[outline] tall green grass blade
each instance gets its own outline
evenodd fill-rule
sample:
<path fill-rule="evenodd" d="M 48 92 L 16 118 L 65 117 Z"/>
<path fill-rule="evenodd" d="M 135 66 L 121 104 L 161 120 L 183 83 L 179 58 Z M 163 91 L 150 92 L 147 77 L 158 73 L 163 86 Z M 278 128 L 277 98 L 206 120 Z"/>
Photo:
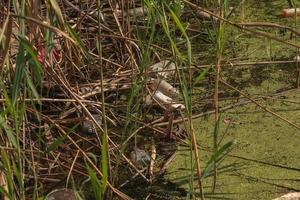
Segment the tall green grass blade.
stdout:
<path fill-rule="evenodd" d="M 19 89 L 20 89 L 20 85 L 23 79 L 25 72 L 25 65 L 26 61 L 25 56 L 25 51 L 23 45 L 20 44 L 19 49 L 19 51 L 16 60 L 16 70 L 14 76 L 14 78 L 11 90 L 11 98 L 14 106 L 16 102 L 17 101 Z"/>
<path fill-rule="evenodd" d="M 103 199 L 100 181 L 97 176 L 95 172 L 94 172 L 92 168 L 91 168 L 87 165 L 88 174 L 90 178 L 92 189 L 92 190 L 94 194 L 94 199 L 99 200 L 103 200 Z"/>
<path fill-rule="evenodd" d="M 14 188 L 13 171 L 12 173 L 11 165 L 8 154 L 7 153 L 4 149 L 1 149 L 1 162 L 3 165 L 3 167 L 5 174 L 6 181 L 8 190 L 7 192 L 9 197 L 13 200 L 15 200 L 16 192 L 15 194 Z"/>
<path fill-rule="evenodd" d="M 191 44 L 188 36 L 183 25 L 175 13 L 171 10 L 170 9 L 171 16 L 174 21 L 176 25 L 184 36 L 186 40 L 187 45 L 188 61 L 189 66 L 191 66 L 192 60 L 191 62 L 192 56 Z"/>
<path fill-rule="evenodd" d="M 54 151 L 64 142 L 65 138 L 66 137 L 62 136 L 57 138 L 52 142 L 54 143 L 49 144 L 51 145 L 47 147 L 46 152 L 47 153 L 53 152 Z"/>
<path fill-rule="evenodd" d="M 105 193 L 107 189 L 108 177 L 109 177 L 108 170 L 109 163 L 108 162 L 108 150 L 107 139 L 106 134 L 103 134 L 102 143 L 101 161 L 102 173 L 101 187 L 101 191 L 103 198 L 105 195 Z"/>
<path fill-rule="evenodd" d="M 7 199 L 8 197 L 9 200 L 13 200 L 13 197 L 6 191 L 4 187 L 0 186 L 0 196 L 1 194 L 3 199 Z"/>
<path fill-rule="evenodd" d="M 41 85 L 43 77 L 43 70 L 41 65 L 38 60 L 37 55 L 38 55 L 37 51 L 35 51 L 31 43 L 26 39 L 22 36 L 19 36 L 19 39 L 21 43 L 25 49 L 26 51 L 29 55 L 27 55 L 28 59 L 26 60 L 31 60 L 32 62 L 32 63 L 33 79 L 36 80 L 34 84 Z"/>
<path fill-rule="evenodd" d="M 21 159 L 19 158 L 16 162 L 12 162 L 13 170 L 13 174 L 16 179 L 18 183 L 18 188 L 20 191 L 20 193 L 23 193 L 24 191 L 24 182 L 23 175 L 21 171 L 22 170 L 21 163 L 20 164 Z"/>
<path fill-rule="evenodd" d="M 12 101 L 14 106 L 17 100 L 20 87 L 20 85 L 25 75 L 26 79 L 26 82 L 30 89 L 33 95 L 38 101 L 41 104 L 38 93 L 35 86 L 36 85 L 41 85 L 42 79 L 42 69 L 37 59 L 37 53 L 33 48 L 31 44 L 23 37 L 19 35 L 20 43 L 19 52 L 17 57 L 16 66 L 16 71 L 14 75 L 14 79 L 12 89 Z M 34 76 L 33 75 L 34 80 L 36 80 L 35 84 L 33 82 L 31 78 L 27 72 L 26 65 L 27 61 L 30 57 L 33 62 L 33 63 L 32 67 Z M 26 56 L 26 53 L 28 53 L 28 56 Z"/>
<path fill-rule="evenodd" d="M 193 86 L 197 86 L 197 84 L 201 82 L 205 77 L 208 72 L 212 67 L 211 65 L 210 67 L 208 67 L 197 76 L 194 81 Z"/>
<path fill-rule="evenodd" d="M 295 8 L 296 6 L 294 0 L 287 0 L 288 3 L 290 7 Z"/>
<path fill-rule="evenodd" d="M 39 94 L 36 89 L 34 84 L 33 83 L 32 79 L 31 78 L 25 70 L 25 75 L 27 84 L 29 87 L 34 97 L 39 101 L 37 101 L 41 106 L 42 102 L 41 103 L 40 98 Z"/>
<path fill-rule="evenodd" d="M 19 145 L 13 130 L 8 126 L 5 119 L 0 115 L 0 126 L 5 132 L 9 141 L 13 146 L 13 147 L 18 148 Z"/>
<path fill-rule="evenodd" d="M 79 47 L 86 53 L 88 53 L 88 50 L 85 46 L 85 45 L 80 37 L 73 29 L 70 25 L 66 23 L 65 25 L 66 25 L 67 32 L 68 32 L 72 39 L 74 39 L 74 40 Z"/>
<path fill-rule="evenodd" d="M 214 169 L 214 163 L 216 163 L 222 159 L 223 159 L 226 154 L 230 151 L 232 147 L 236 142 L 233 140 L 231 141 L 230 141 L 225 144 L 219 149 L 215 152 L 207 163 L 207 164 L 204 170 L 203 169 L 202 177 L 207 177 L 210 172 Z"/>
<path fill-rule="evenodd" d="M 164 8 L 163 10 L 163 14 L 161 15 L 159 15 L 160 21 L 165 33 L 168 38 L 172 48 L 173 54 L 179 57 L 180 58 L 182 58 L 182 56 L 173 39 L 172 39 L 169 27 L 167 17 L 164 11 Z"/>
<path fill-rule="evenodd" d="M 187 52 L 188 62 L 188 66 L 191 67 L 192 59 L 192 53 L 191 44 L 188 36 L 183 25 L 175 13 L 171 10 L 170 9 L 171 16 L 176 25 L 181 32 L 185 38 L 187 46 Z M 192 99 L 185 80 L 184 78 L 182 81 L 182 88 L 184 99 L 187 109 L 189 115 L 192 115 Z M 191 81 L 190 79 L 189 81 Z M 191 79 L 191 76 L 190 77 Z"/>
<path fill-rule="evenodd" d="M 215 142 L 218 138 L 219 131 L 220 127 L 220 123 L 221 117 L 219 116 L 215 124 L 213 132 L 213 138 Z"/>
<path fill-rule="evenodd" d="M 50 4 L 56 15 L 61 26 L 62 29 L 64 26 L 64 20 L 60 7 L 57 2 L 56 0 L 49 0 L 47 1 L 51 3 Z"/>
<path fill-rule="evenodd" d="M 77 124 L 72 127 L 72 128 L 67 131 L 66 132 L 67 135 L 64 135 L 57 138 L 47 147 L 46 152 L 47 153 L 49 153 L 56 150 L 59 146 L 60 145 L 63 143 L 68 134 L 72 133 L 79 125 L 81 123 L 77 123 Z M 45 131 L 43 135 L 45 135 L 45 133 L 51 130 L 53 126 L 51 126 L 46 130 Z"/>

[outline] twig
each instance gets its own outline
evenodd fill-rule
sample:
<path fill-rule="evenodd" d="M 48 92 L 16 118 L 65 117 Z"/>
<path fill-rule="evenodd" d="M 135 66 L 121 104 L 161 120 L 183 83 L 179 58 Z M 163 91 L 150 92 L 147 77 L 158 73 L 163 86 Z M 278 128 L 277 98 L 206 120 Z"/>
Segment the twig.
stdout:
<path fill-rule="evenodd" d="M 236 91 L 246 98 L 248 99 L 255 104 L 264 110 L 269 113 L 286 122 L 292 126 L 298 129 L 300 129 L 300 127 L 294 123 L 287 119 L 286 119 L 278 114 L 270 110 L 264 106 L 259 103 L 255 100 L 244 93 L 221 79 L 220 82 L 232 89 Z"/>
<path fill-rule="evenodd" d="M 201 7 L 193 3 L 188 0 L 183 0 L 183 2 L 187 4 L 193 8 L 194 9 L 202 11 L 226 23 L 239 29 L 244 30 L 255 35 L 259 36 L 263 36 L 263 37 L 271 39 L 284 44 L 295 47 L 300 48 L 300 46 L 296 44 L 288 42 L 285 41 L 269 34 L 268 33 L 256 31 L 242 26 L 241 25 L 228 20 L 216 14 Z"/>
<path fill-rule="evenodd" d="M 253 27 L 271 27 L 284 29 L 288 30 L 293 33 L 297 35 L 298 36 L 300 36 L 300 32 L 299 32 L 296 30 L 288 26 L 286 26 L 274 23 L 264 22 L 249 22 L 247 23 L 240 23 L 238 24 L 242 26 Z"/>

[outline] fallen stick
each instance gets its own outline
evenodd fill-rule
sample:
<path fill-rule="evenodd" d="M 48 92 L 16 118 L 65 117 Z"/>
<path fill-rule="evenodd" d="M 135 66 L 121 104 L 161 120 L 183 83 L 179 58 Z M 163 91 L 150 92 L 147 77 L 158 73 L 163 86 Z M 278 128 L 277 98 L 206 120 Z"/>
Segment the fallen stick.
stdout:
<path fill-rule="evenodd" d="M 239 102 L 222 107 L 219 109 L 221 113 L 222 112 L 229 110 L 233 108 L 245 105 L 251 103 L 253 103 L 253 100 L 257 101 L 262 100 L 267 97 L 264 96 L 264 97 L 259 96 L 261 97 L 257 97 L 251 100 L 250 99 Z M 196 119 L 204 116 L 207 115 L 211 114 L 215 112 L 214 109 L 213 110 L 205 111 L 207 112 L 202 112 L 198 114 L 192 116 L 192 119 Z M 282 95 L 287 92 L 296 91 L 299 89 L 288 89 L 274 94 L 272 94 L 270 95 L 274 97 Z M 153 123 L 153 127 L 160 127 L 168 125 L 169 122 L 162 122 L 154 124 Z M 188 120 L 187 118 L 179 118 L 181 119 L 176 119 L 172 122 L 175 124 L 181 123 Z M 245 97 L 246 99 L 248 98 L 246 97 Z"/>
<path fill-rule="evenodd" d="M 223 80 L 221 79 L 220 81 L 221 83 L 239 93 L 247 99 L 254 103 L 255 104 L 263 110 L 282 120 L 283 121 L 287 122 L 287 123 L 296 128 L 300 130 L 300 126 L 299 126 L 296 124 L 285 118 L 269 109 L 265 106 L 261 104 L 257 101 L 254 99 L 250 97 L 245 93 L 241 91 L 229 84 Z"/>

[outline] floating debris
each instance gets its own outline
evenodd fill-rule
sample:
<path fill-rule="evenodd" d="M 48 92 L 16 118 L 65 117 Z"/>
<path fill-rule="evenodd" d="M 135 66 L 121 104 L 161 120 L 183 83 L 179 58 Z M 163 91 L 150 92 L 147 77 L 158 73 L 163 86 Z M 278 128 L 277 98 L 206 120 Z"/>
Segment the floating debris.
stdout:
<path fill-rule="evenodd" d="M 175 97 L 179 95 L 179 91 L 170 84 L 164 80 L 157 78 L 159 79 L 154 79 L 151 84 L 150 88 L 154 91 L 159 91 L 163 93 L 165 95 L 171 97 Z"/>
<path fill-rule="evenodd" d="M 76 195 L 74 190 L 63 188 L 65 189 L 57 189 L 50 192 L 45 198 L 45 200 L 76 200 Z"/>
<path fill-rule="evenodd" d="M 145 153 L 147 152 L 138 148 L 135 148 L 130 154 L 131 162 L 132 160 L 133 164 L 135 164 L 137 168 L 141 168 L 140 169 L 149 165 L 151 159 L 149 155 L 149 154 Z"/>
<path fill-rule="evenodd" d="M 126 13 L 127 16 L 131 16 L 142 17 L 146 15 L 147 15 L 148 11 L 146 7 L 139 7 L 131 9 Z"/>
<path fill-rule="evenodd" d="M 297 55 L 292 59 L 296 62 L 300 62 L 300 56 L 298 55 Z"/>
<path fill-rule="evenodd" d="M 169 60 L 166 60 L 159 62 L 149 67 L 149 68 L 151 72 L 151 76 L 156 78 L 157 77 L 165 79 L 173 77 L 175 74 L 176 67 L 175 63 Z"/>
<path fill-rule="evenodd" d="M 171 110 L 177 110 L 177 109 L 181 110 L 185 109 L 185 106 L 182 104 L 174 102 L 175 101 L 171 98 L 165 95 L 160 91 L 156 91 L 153 95 L 153 98 L 163 105 L 166 109 Z"/>
<path fill-rule="evenodd" d="M 175 110 L 179 109 L 182 110 L 186 108 L 183 104 L 177 103 L 171 98 L 179 96 L 179 91 L 166 81 L 159 78 L 152 80 L 151 83 L 150 88 L 152 92 L 152 94 L 147 95 L 144 99 L 145 105 L 149 106 L 153 105 L 155 102 L 159 104 L 163 109 L 170 110 Z"/>
<path fill-rule="evenodd" d="M 96 126 L 95 126 L 93 121 L 89 119 L 88 119 L 84 121 L 83 120 L 82 127 L 82 131 L 86 133 L 95 133 Z M 98 115 L 93 115 L 93 116 L 97 122 L 98 123 L 101 125 L 102 123 L 102 116 L 99 115 L 101 114 L 96 114 Z"/>
<path fill-rule="evenodd" d="M 290 8 L 288 9 L 283 9 L 282 13 L 283 17 L 291 17 L 295 16 L 295 12 L 297 15 L 298 16 L 300 16 L 300 8 L 296 8 L 296 13 L 294 8 Z"/>
<path fill-rule="evenodd" d="M 197 14 L 200 18 L 205 19 L 209 19 L 207 20 L 213 19 L 214 21 L 218 21 L 218 18 L 206 12 L 202 11 L 198 11 Z M 216 13 L 214 14 L 218 15 L 220 14 Z"/>

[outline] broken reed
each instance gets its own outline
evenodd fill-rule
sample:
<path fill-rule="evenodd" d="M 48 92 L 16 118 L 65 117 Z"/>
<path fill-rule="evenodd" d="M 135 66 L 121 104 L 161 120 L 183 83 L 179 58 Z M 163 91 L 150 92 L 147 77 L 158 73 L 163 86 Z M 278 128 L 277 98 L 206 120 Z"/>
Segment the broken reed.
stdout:
<path fill-rule="evenodd" d="M 291 44 L 264 33 L 253 30 L 230 21 L 222 16 L 216 15 L 188 1 L 183 0 L 171 5 L 164 1 L 142 1 L 142 6 L 133 1 L 122 5 L 120 10 L 116 10 L 116 6 L 110 1 L 97 1 L 98 5 L 91 5 L 78 10 L 75 2 L 69 1 L 68 6 L 59 4 L 57 0 L 48 0 L 46 4 L 30 3 L 24 0 L 19 1 L 14 0 L 4 2 L 4 11 L 0 11 L 3 21 L 0 33 L 0 42 L 4 53 L 0 63 L 2 68 L 0 85 L 1 93 L 1 99 L 5 99 L 0 116 L 0 125 L 3 132 L 1 153 L 3 170 L 0 177 L 5 183 L 0 188 L 1 193 L 9 199 L 37 199 L 45 194 L 48 186 L 41 181 L 49 178 L 43 170 L 47 166 L 45 161 L 50 162 L 50 166 L 58 162 L 63 171 L 70 175 L 73 187 L 79 190 L 87 185 L 80 186 L 74 179 L 73 172 L 84 175 L 93 187 L 94 197 L 99 199 L 115 195 L 125 199 L 131 199 L 116 188 L 120 171 L 117 166 L 125 163 L 133 169 L 138 171 L 136 167 L 132 166 L 124 154 L 131 144 L 136 145 L 137 137 L 135 133 L 135 142 L 127 140 L 131 134 L 140 129 L 142 125 L 138 119 L 145 115 L 142 111 L 142 99 L 148 79 L 144 75 L 147 71 L 147 67 L 153 64 L 154 55 L 167 56 L 159 51 L 166 53 L 171 52 L 168 56 L 176 62 L 176 73 L 186 109 L 184 117 L 188 119 L 185 125 L 190 134 L 190 154 L 191 160 L 189 174 L 191 198 L 195 198 L 195 189 L 200 189 L 200 197 L 204 200 L 204 192 L 202 186 L 203 179 L 216 174 L 216 163 L 223 159 L 233 143 L 226 144 L 214 150 L 214 154 L 201 170 L 199 160 L 201 155 L 198 151 L 195 133 L 192 122 L 193 112 L 193 104 L 192 99 L 193 87 L 204 78 L 207 71 L 200 73 L 196 78 L 191 75 L 192 51 L 190 39 L 185 25 L 180 16 L 182 3 L 212 16 L 225 24 L 289 45 L 299 48 L 297 44 Z M 42 85 L 47 81 L 52 82 L 67 99 L 71 99 L 70 103 L 63 103 L 66 109 L 75 109 L 74 114 L 82 114 L 91 119 L 96 127 L 100 130 L 88 138 L 82 138 L 81 133 L 76 131 L 76 125 L 66 127 L 60 115 L 63 111 L 56 108 L 62 107 L 61 102 L 42 103 L 41 98 L 52 98 Z M 126 102 L 126 109 L 122 111 L 124 115 L 118 116 L 120 112 L 110 102 L 105 100 L 104 85 L 104 79 L 116 78 L 118 74 L 123 74 L 129 77 L 131 88 Z M 77 92 L 76 86 L 93 81 L 100 82 L 102 88 L 99 100 L 88 103 Z M 111 124 L 106 124 L 114 114 L 124 127 L 123 132 L 119 133 L 122 146 L 118 146 L 117 140 L 113 140 Z M 118 11 L 125 14 L 130 7 L 142 7 L 148 10 L 147 19 L 143 22 L 133 13 L 133 19 L 125 15 L 121 19 Z M 53 145 L 45 151 L 46 142 L 44 136 L 46 131 L 43 127 L 44 122 L 50 124 L 50 130 L 57 134 Z M 53 52 L 56 41 L 61 45 L 64 55 L 62 63 L 57 61 Z M 42 49 L 37 44 L 43 44 L 46 59 L 40 64 L 37 50 Z M 89 143 L 94 151 L 90 151 L 90 147 L 85 149 L 76 143 L 83 140 L 90 140 L 96 143 Z M 60 147 L 64 143 L 77 150 L 67 155 Z M 17 47 L 16 56 L 7 53 L 13 42 L 12 37 Z M 110 21 L 103 21 L 101 14 L 107 12 L 103 7 L 109 10 Z M 182 37 L 186 45 L 185 49 L 179 48 L 177 37 Z M 94 22 L 93 26 L 100 28 L 95 32 L 89 35 L 89 24 Z M 102 124 L 95 119 L 92 114 L 95 109 L 102 118 Z M 221 45 L 217 53 L 217 60 L 221 60 L 222 42 L 216 42 L 217 46 Z M 157 48 L 161 41 L 168 41 L 167 49 Z M 109 50 L 112 45 L 122 53 L 117 55 Z M 34 193 L 27 192 L 26 184 L 30 181 L 34 183 L 32 188 L 28 188 Z M 71 163 L 64 165 L 62 161 L 67 161 L 69 156 L 74 158 Z M 219 29 L 217 40 L 222 41 L 222 29 Z M 72 12 L 78 12 L 80 17 L 76 16 L 71 16 Z M 98 73 L 100 78 L 92 77 L 93 73 Z M 195 177 L 199 186 L 193 186 Z M 44 16 L 36 14 L 41 11 L 45 12 Z M 18 29 L 13 29 L 14 24 L 18 25 Z M 80 159 L 76 159 L 79 151 Z M 96 19 L 91 13 L 96 13 Z M 186 65 L 188 70 L 182 70 Z M 85 162 L 83 167 L 80 160 Z M 163 34 L 156 34 L 158 30 Z M 105 37 L 109 38 L 109 45 Z M 214 141 L 216 145 L 217 136 Z"/>

